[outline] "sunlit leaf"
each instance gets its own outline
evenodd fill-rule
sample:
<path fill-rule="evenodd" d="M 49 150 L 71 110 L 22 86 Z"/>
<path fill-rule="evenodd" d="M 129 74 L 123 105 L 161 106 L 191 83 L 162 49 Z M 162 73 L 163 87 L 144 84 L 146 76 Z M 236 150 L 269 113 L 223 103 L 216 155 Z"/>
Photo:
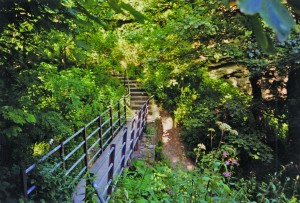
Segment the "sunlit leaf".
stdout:
<path fill-rule="evenodd" d="M 226 192 L 229 193 L 230 193 L 231 190 L 230 189 L 228 185 L 224 184 L 223 186 Z"/>
<path fill-rule="evenodd" d="M 95 16 L 93 15 L 81 5 L 77 2 L 76 5 L 76 10 L 84 14 L 89 18 L 100 25 L 105 29 L 107 28 L 107 25 L 105 24 L 106 23 L 100 20 Z"/>
<path fill-rule="evenodd" d="M 138 22 L 143 23 L 144 23 L 144 22 L 146 19 L 146 17 L 141 13 L 135 9 L 130 5 L 123 2 L 121 2 L 120 5 L 120 7 L 124 9 L 125 10 L 129 11 L 135 18 Z"/>
<path fill-rule="evenodd" d="M 117 13 L 121 13 L 122 11 L 122 10 L 120 6 L 116 0 L 109 0 L 107 1 L 110 7 Z"/>

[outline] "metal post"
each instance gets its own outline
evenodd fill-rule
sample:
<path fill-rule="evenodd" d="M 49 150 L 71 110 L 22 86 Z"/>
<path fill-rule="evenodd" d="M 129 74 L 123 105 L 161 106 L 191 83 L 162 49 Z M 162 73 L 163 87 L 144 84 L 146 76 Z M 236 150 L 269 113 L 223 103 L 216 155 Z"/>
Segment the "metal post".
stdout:
<path fill-rule="evenodd" d="M 121 125 L 121 118 L 120 105 L 120 101 L 118 101 L 118 106 L 117 104 L 118 110 L 118 124 L 120 128 Z"/>
<path fill-rule="evenodd" d="M 108 177 L 107 181 L 109 184 L 110 180 L 113 180 L 114 169 L 115 153 L 115 147 L 116 145 L 114 144 L 112 144 L 110 145 L 111 153 L 109 157 L 109 168 L 112 164 L 112 166 L 109 171 L 108 173 Z M 109 195 L 113 194 L 112 193 L 112 186 L 111 184 L 108 188 L 107 193 Z"/>
<path fill-rule="evenodd" d="M 86 126 L 84 126 L 83 134 L 84 146 L 83 144 L 85 156 L 85 162 L 86 170 L 87 172 L 89 167 L 88 163 L 89 161 L 88 154 L 88 148 L 87 137 Z"/>
<path fill-rule="evenodd" d="M 135 130 L 134 126 L 135 122 L 135 118 L 132 122 L 131 129 L 131 141 L 130 150 L 132 150 L 132 154 L 134 149 L 135 151 L 134 146 L 134 138 Z"/>
<path fill-rule="evenodd" d="M 22 184 L 22 188 L 24 197 L 24 202 L 27 203 L 28 201 L 28 196 L 27 192 L 28 188 L 27 183 L 27 178 L 26 169 L 24 168 L 22 168 L 20 172 Z"/>
<path fill-rule="evenodd" d="M 64 139 L 61 139 L 60 142 L 61 147 L 60 150 L 60 157 L 62 161 L 62 165 L 63 169 L 66 169 L 66 164 L 64 158 L 65 154 Z"/>
<path fill-rule="evenodd" d="M 124 114 L 125 124 L 127 119 L 126 110 L 126 104 L 127 106 L 126 101 L 126 96 L 124 96 Z"/>
<path fill-rule="evenodd" d="M 138 136 L 140 141 L 141 139 L 141 133 L 142 133 L 141 129 L 143 128 L 142 123 L 143 125 L 142 121 L 143 123 L 142 116 L 142 110 L 140 110 L 138 116 Z"/>
<path fill-rule="evenodd" d="M 103 133 L 102 122 L 102 118 L 100 114 L 99 117 L 98 125 L 100 129 L 99 130 L 99 139 L 100 139 L 99 143 L 101 150 L 101 155 L 103 152 L 103 138 L 102 137 Z"/>
<path fill-rule="evenodd" d="M 146 132 L 147 128 L 147 122 L 148 110 L 149 100 L 147 100 L 144 114 L 144 125 L 145 123 L 144 128 L 144 132 Z"/>
<path fill-rule="evenodd" d="M 112 106 L 109 106 L 109 110 L 110 120 L 110 126 L 111 136 L 114 137 L 113 134 L 113 119 L 112 110 Z"/>
<path fill-rule="evenodd" d="M 124 127 L 123 142 L 124 146 L 123 146 L 121 158 L 124 157 L 122 163 L 121 162 L 121 167 L 124 168 L 126 163 L 125 164 L 126 154 L 126 148 L 127 136 L 127 132 L 128 128 L 126 127 Z"/>
<path fill-rule="evenodd" d="M 138 119 L 136 127 L 136 131 L 135 135 L 136 133 L 136 138 L 134 138 L 134 140 L 137 139 L 137 141 L 135 147 L 135 151 L 137 151 L 139 147 L 139 138 L 140 124 L 140 120 L 138 116 Z"/>

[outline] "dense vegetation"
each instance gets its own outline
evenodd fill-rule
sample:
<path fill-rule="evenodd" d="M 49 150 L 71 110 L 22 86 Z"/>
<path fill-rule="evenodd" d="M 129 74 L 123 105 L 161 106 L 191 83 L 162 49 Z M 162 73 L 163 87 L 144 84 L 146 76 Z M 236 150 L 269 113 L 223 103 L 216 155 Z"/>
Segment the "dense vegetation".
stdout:
<path fill-rule="evenodd" d="M 115 195 L 116 201 L 155 202 L 210 202 L 214 201 L 233 202 L 259 201 L 297 202 L 299 198 L 299 169 L 300 165 L 299 106 L 299 63 L 300 39 L 298 33 L 289 31 L 296 25 L 279 1 L 262 0 L 261 6 L 254 6 L 246 0 L 239 1 L 242 13 L 234 1 L 200 0 L 189 0 L 168 1 L 160 0 L 123 2 L 114 0 L 102 1 L 61 1 L 57 0 L 42 2 L 37 0 L 25 1 L 12 0 L 0 2 L 0 15 L 2 20 L 0 26 L 0 90 L 0 173 L 5 175 L 0 177 L 0 201 L 15 201 L 21 195 L 18 189 L 20 168 L 36 160 L 51 148 L 49 141 L 53 139 L 54 144 L 71 134 L 125 93 L 124 89 L 118 81 L 110 76 L 112 72 L 120 72 L 126 67 L 130 76 L 137 78 L 144 83 L 145 88 L 171 113 L 182 130 L 182 138 L 189 146 L 189 154 L 197 163 L 197 168 L 191 172 L 173 170 L 163 164 L 150 168 L 139 161 L 134 165 L 135 171 L 126 173 L 119 190 Z M 223 79 L 212 79 L 209 75 L 209 70 L 214 67 L 224 68 L 233 64 L 243 65 L 249 72 L 252 95 L 247 94 Z M 268 89 L 276 95 L 269 101 L 263 99 L 261 82 L 263 77 L 275 72 L 274 80 L 279 75 L 288 76 L 287 95 L 279 95 L 278 90 L 280 84 Z M 297 1 L 288 1 L 296 20 L 299 12 Z M 53 177 L 45 181 L 50 187 L 57 183 L 59 177 Z M 270 174 L 280 170 L 280 165 L 288 165 L 284 170 L 277 175 L 266 178 Z M 43 198 L 56 199 L 63 193 L 57 193 Z M 268 8 L 274 9 L 277 13 L 267 16 Z M 286 26 L 279 26 L 282 18 Z M 156 183 L 149 188 L 149 181 Z M 257 14 L 252 17 L 244 14 Z"/>

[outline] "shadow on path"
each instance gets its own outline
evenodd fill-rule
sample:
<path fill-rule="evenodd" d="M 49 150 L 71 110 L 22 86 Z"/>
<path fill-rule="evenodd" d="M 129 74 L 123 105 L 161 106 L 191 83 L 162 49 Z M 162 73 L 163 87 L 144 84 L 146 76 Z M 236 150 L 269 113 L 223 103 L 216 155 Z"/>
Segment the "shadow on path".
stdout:
<path fill-rule="evenodd" d="M 185 168 L 183 169 L 191 170 L 194 168 L 194 164 L 186 155 L 186 151 L 185 147 L 180 138 L 180 128 L 176 127 L 174 127 L 174 123 L 172 118 L 168 113 L 167 111 L 161 109 L 160 114 L 161 118 L 163 127 L 163 133 L 162 137 L 163 147 L 163 153 L 165 157 L 169 160 L 171 165 L 173 168 L 180 167 Z"/>

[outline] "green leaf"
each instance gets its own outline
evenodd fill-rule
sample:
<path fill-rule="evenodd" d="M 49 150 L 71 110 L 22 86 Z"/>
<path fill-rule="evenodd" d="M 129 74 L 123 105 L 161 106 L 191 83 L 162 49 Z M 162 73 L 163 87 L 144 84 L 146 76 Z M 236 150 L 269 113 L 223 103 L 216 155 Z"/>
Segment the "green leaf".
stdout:
<path fill-rule="evenodd" d="M 227 193 L 230 193 L 231 191 L 228 185 L 224 184 L 223 187 Z"/>
<path fill-rule="evenodd" d="M 20 132 L 21 134 L 22 130 L 20 127 L 13 126 L 9 128 L 2 131 L 3 133 L 4 134 L 8 136 L 9 137 L 15 137 L 19 135 Z"/>
<path fill-rule="evenodd" d="M 70 8 L 67 9 L 67 10 L 69 14 L 73 16 L 73 17 L 77 17 L 77 14 L 75 10 Z"/>
<path fill-rule="evenodd" d="M 81 5 L 77 2 L 76 1 L 76 5 L 75 9 L 80 12 L 86 15 L 86 16 L 100 25 L 105 29 L 107 28 L 107 24 L 106 26 L 105 22 L 100 21 L 97 17 L 93 15 Z"/>
<path fill-rule="evenodd" d="M 264 30 L 260 21 L 257 15 L 253 16 L 249 16 L 249 20 L 252 25 L 253 30 L 255 34 L 256 40 L 258 44 L 262 49 L 265 53 L 269 54 L 273 54 L 275 53 L 275 49 L 273 45 L 273 43 L 271 39 Z"/>
<path fill-rule="evenodd" d="M 74 41 L 77 46 L 85 50 L 90 50 L 89 46 L 83 41 L 81 40 L 77 40 L 75 39 Z"/>
<path fill-rule="evenodd" d="M 161 173 L 155 173 L 156 176 L 165 178 L 169 176 L 166 175 Z"/>
<path fill-rule="evenodd" d="M 230 8 L 230 0 L 221 0 L 224 5 L 228 8 Z"/>
<path fill-rule="evenodd" d="M 210 177 L 204 176 L 206 177 L 202 177 L 202 180 L 206 181 L 210 181 L 212 179 Z"/>
<path fill-rule="evenodd" d="M 121 2 L 120 5 L 120 7 L 124 9 L 125 10 L 129 11 L 135 18 L 138 22 L 143 23 L 144 23 L 144 22 L 147 18 L 141 13 L 135 9 L 130 5 L 123 2 Z"/>
<path fill-rule="evenodd" d="M 117 13 L 122 13 L 122 10 L 120 6 L 117 2 L 116 0 L 109 0 L 107 1 L 110 7 Z"/>
<path fill-rule="evenodd" d="M 34 123 L 36 122 L 36 119 L 34 115 L 30 114 L 28 114 L 26 120 L 27 122 Z"/>

